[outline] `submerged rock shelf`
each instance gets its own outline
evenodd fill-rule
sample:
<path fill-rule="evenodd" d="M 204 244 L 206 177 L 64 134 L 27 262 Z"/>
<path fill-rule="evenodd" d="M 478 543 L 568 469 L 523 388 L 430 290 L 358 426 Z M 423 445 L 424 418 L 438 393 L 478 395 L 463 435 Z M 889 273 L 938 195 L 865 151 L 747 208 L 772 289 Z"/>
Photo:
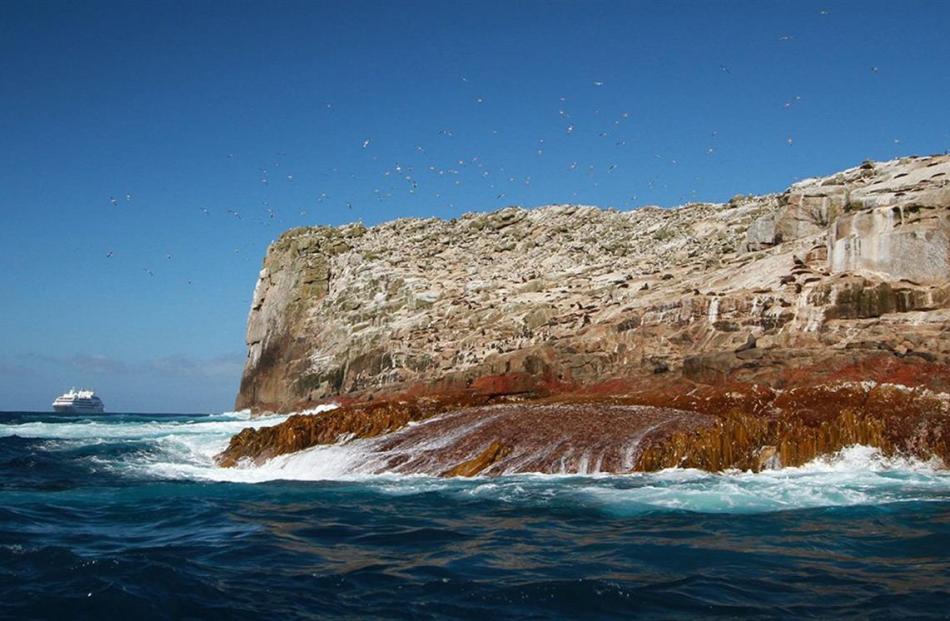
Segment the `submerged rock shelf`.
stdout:
<path fill-rule="evenodd" d="M 890 384 L 843 382 L 837 384 L 777 390 L 757 385 L 697 388 L 668 400 L 691 410 L 626 403 L 634 401 L 657 402 L 670 397 L 657 393 L 613 397 L 565 396 L 500 404 L 464 405 L 459 397 L 448 401 L 426 398 L 352 405 L 316 415 L 294 416 L 278 426 L 243 430 L 218 458 L 220 465 L 233 466 L 245 461 L 255 462 L 321 445 L 361 441 L 365 457 L 364 472 L 461 476 L 511 474 L 529 472 L 570 474 L 621 473 L 687 466 L 714 471 L 735 468 L 750 470 L 799 465 L 854 444 L 878 447 L 887 455 L 904 454 L 926 459 L 936 457 L 950 463 L 950 395 Z"/>

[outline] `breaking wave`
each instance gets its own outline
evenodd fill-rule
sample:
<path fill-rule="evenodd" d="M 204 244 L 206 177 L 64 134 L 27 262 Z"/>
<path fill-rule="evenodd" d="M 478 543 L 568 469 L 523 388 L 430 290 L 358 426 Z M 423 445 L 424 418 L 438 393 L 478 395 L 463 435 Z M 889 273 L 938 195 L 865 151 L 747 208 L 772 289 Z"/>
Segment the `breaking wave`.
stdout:
<path fill-rule="evenodd" d="M 936 463 L 887 458 L 871 448 L 855 446 L 804 466 L 758 473 L 730 472 L 717 474 L 685 469 L 619 476 L 519 475 L 452 480 L 420 475 L 364 474 L 375 454 L 370 440 L 314 448 L 255 466 L 219 469 L 212 459 L 242 427 L 279 424 L 284 416 L 251 419 L 246 412 L 213 415 L 114 415 L 90 418 L 0 412 L 0 618 L 371 618 L 773 618 L 777 611 L 808 618 L 942 618 L 948 594 L 950 523 L 950 476 Z M 398 450 L 416 451 L 439 442 L 427 436 Z"/>
<path fill-rule="evenodd" d="M 513 475 L 494 478 L 447 479 L 418 475 L 372 474 L 372 439 L 318 447 L 278 457 L 257 466 L 245 464 L 229 469 L 218 468 L 213 459 L 242 428 L 277 425 L 287 419 L 286 414 L 252 419 L 248 412 L 233 412 L 214 415 L 117 415 L 95 418 L 66 417 L 50 415 L 24 415 L 0 423 L 0 442 L 15 437 L 35 442 L 38 453 L 70 455 L 75 466 L 129 480 L 163 480 L 251 484 L 272 481 L 339 481 L 368 486 L 380 493 L 395 495 L 434 493 L 464 499 L 490 498 L 499 502 L 543 506 L 582 506 L 616 515 L 661 511 L 685 511 L 705 513 L 758 513 L 807 508 L 866 505 L 946 499 L 950 491 L 950 475 L 938 462 L 886 457 L 871 447 L 855 446 L 803 466 L 754 473 L 733 471 L 719 474 L 683 469 L 625 475 Z M 331 409 L 333 405 L 320 407 L 314 413 Z"/>

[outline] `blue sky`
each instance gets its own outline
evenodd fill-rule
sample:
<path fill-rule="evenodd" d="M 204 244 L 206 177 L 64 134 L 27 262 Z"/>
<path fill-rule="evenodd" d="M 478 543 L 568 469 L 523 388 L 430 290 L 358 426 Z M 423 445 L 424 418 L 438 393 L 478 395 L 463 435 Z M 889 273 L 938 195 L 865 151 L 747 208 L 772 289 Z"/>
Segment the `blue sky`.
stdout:
<path fill-rule="evenodd" d="M 243 363 L 245 320 L 256 276 L 267 244 L 288 227 L 308 224 L 375 223 L 404 216 L 451 216 L 507 206 L 576 202 L 626 209 L 781 190 L 797 178 L 834 172 L 869 159 L 942 152 L 950 147 L 950 36 L 950 2 L 853 2 L 81 2 L 5 2 L 0 5 L 0 222 L 4 300 L 0 314 L 0 409 L 47 409 L 52 398 L 71 385 L 93 385 L 113 411 L 222 411 L 232 405 Z"/>

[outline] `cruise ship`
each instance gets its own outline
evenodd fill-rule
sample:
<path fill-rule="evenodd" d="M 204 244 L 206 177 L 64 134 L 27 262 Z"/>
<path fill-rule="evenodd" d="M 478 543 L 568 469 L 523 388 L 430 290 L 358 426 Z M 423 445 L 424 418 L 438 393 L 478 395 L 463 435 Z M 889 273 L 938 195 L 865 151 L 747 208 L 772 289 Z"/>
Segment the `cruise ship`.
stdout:
<path fill-rule="evenodd" d="M 103 403 L 93 390 L 87 390 L 83 389 L 77 390 L 74 388 L 66 393 L 56 398 L 52 405 L 54 411 L 65 413 L 82 413 L 99 414 L 104 412 L 104 407 Z"/>

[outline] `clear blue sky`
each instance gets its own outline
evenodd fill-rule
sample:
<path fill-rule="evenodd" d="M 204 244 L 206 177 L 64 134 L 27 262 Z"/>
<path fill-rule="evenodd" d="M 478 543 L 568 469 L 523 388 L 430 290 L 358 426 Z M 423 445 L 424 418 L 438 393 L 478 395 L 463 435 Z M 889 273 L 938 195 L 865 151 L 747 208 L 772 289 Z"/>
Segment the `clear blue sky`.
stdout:
<path fill-rule="evenodd" d="M 265 248 L 285 228 L 306 224 L 376 223 L 403 216 L 451 216 L 510 205 L 580 202 L 626 209 L 649 203 L 665 205 L 781 190 L 797 178 L 834 172 L 868 159 L 941 152 L 950 147 L 950 3 L 946 2 L 754 2 L 43 2 L 0 3 L 0 237 L 4 296 L 0 314 L 0 409 L 47 409 L 52 398 L 71 385 L 93 385 L 113 411 L 218 411 L 230 408 L 240 379 L 248 305 Z"/>

